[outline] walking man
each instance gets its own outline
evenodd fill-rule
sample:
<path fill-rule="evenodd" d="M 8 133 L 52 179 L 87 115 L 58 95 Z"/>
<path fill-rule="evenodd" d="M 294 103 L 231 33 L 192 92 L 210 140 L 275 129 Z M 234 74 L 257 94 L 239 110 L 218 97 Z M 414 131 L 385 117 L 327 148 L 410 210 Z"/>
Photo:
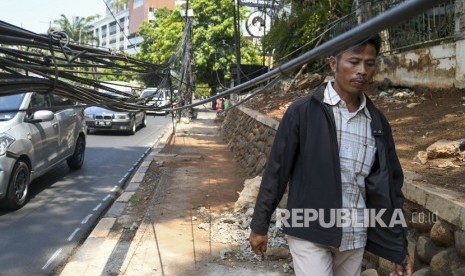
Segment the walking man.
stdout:
<path fill-rule="evenodd" d="M 386 118 L 363 92 L 372 79 L 376 68 L 376 58 L 380 50 L 381 38 L 376 35 L 353 45 L 330 57 L 329 62 L 335 80 L 320 87 L 312 94 L 296 101 L 288 109 L 280 123 L 262 180 L 251 224 L 250 243 L 255 254 L 264 254 L 267 246 L 267 235 L 270 219 L 289 183 L 289 192 L 284 227 L 293 259 L 296 275 L 330 275 L 341 276 L 360 275 L 364 249 L 396 263 L 392 275 L 411 275 L 411 265 L 408 260 L 406 227 L 402 212 L 404 199 L 401 189 L 403 182 L 403 173 L 396 153 L 390 126 Z M 400 215 L 403 223 L 395 218 Z"/>

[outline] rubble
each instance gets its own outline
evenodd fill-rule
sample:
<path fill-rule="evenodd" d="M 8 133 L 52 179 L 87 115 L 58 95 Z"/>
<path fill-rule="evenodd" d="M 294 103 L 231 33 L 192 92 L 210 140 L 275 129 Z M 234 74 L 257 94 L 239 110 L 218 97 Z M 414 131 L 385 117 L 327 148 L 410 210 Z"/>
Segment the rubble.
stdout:
<path fill-rule="evenodd" d="M 227 258 L 228 255 L 229 257 L 232 252 L 232 249 L 227 247 L 223 248 L 221 248 L 220 251 L 220 257 L 223 261 L 224 260 Z"/>
<path fill-rule="evenodd" d="M 261 181 L 261 176 L 257 176 L 256 178 L 250 179 L 245 180 L 244 185 L 244 189 L 240 192 L 239 197 L 235 204 L 234 211 L 236 211 L 237 212 L 250 207 L 255 203 Z"/>
<path fill-rule="evenodd" d="M 446 140 L 442 139 L 444 140 L 440 140 L 429 146 L 426 150 L 428 154 L 429 159 L 453 157 L 459 155 L 461 150 L 460 145 L 464 142 L 462 141 L 452 141 Z"/>
<path fill-rule="evenodd" d="M 430 167 L 434 167 L 442 169 L 458 168 L 464 165 L 465 155 L 465 139 L 453 141 L 441 139 L 427 147 L 426 151 L 419 151 L 415 157 L 413 161 L 424 165 L 431 161 Z M 455 164 L 454 161 L 461 161 L 460 165 Z"/>
<path fill-rule="evenodd" d="M 210 229 L 212 242 L 218 242 L 232 246 L 237 246 L 239 249 L 235 255 L 238 260 L 253 260 L 255 256 L 250 247 L 248 239 L 250 234 L 249 226 L 253 212 L 248 211 L 253 208 L 250 208 L 241 212 L 225 212 L 220 214 L 212 213 L 211 216 L 211 230 L 207 223 L 202 223 L 198 225 L 198 228 L 208 231 Z M 281 259 L 288 257 L 287 241 L 286 241 L 282 232 L 282 228 L 276 226 L 276 222 L 271 223 L 268 238 L 268 247 L 267 256 L 273 260 Z"/>
<path fill-rule="evenodd" d="M 199 224 L 198 228 L 206 231 L 210 231 L 211 240 L 228 245 L 220 251 L 220 257 L 223 261 L 230 255 L 234 255 L 238 260 L 251 261 L 261 259 L 261 256 L 256 256 L 251 249 L 248 238 L 250 234 L 250 224 L 253 214 L 253 209 L 261 180 L 259 176 L 252 179 L 249 179 L 244 182 L 244 188 L 241 192 L 239 198 L 236 202 L 234 211 L 226 211 L 219 214 L 208 210 L 202 206 L 197 209 L 197 213 L 195 217 L 199 220 L 207 221 L 210 223 L 204 222 Z M 290 259 L 290 255 L 286 239 L 282 231 L 282 224 L 279 219 L 279 214 L 277 222 L 275 213 L 268 232 L 268 247 L 265 259 L 274 260 Z M 278 213 L 283 209 L 277 209 Z"/>

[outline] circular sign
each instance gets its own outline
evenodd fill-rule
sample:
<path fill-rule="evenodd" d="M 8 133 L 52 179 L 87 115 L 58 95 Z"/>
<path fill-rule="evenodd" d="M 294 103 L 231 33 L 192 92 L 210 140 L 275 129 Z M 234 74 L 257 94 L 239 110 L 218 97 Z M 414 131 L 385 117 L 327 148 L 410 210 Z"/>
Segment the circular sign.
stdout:
<path fill-rule="evenodd" d="M 249 15 L 246 24 L 246 29 L 249 34 L 253 37 L 260 38 L 258 37 L 262 37 L 270 30 L 271 24 L 271 19 L 269 15 L 265 12 L 263 11 L 255 11 Z"/>

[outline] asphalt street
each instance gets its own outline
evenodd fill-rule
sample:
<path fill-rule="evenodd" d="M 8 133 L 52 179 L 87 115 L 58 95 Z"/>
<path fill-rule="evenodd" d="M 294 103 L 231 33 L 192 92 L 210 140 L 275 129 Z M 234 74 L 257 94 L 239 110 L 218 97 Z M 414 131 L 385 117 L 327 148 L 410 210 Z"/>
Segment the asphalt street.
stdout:
<path fill-rule="evenodd" d="M 85 239 L 102 214 L 118 195 L 126 181 L 145 155 L 148 154 L 155 141 L 171 124 L 171 118 L 162 116 L 148 116 L 147 127 L 138 130 L 135 135 L 101 132 L 88 135 L 85 161 L 82 169 L 77 171 L 70 171 L 65 163 L 33 182 L 31 186 L 30 202 L 22 209 L 12 212 L 0 211 L 0 275 L 4 276 L 15 275 L 48 275 L 65 262 L 81 241 Z"/>

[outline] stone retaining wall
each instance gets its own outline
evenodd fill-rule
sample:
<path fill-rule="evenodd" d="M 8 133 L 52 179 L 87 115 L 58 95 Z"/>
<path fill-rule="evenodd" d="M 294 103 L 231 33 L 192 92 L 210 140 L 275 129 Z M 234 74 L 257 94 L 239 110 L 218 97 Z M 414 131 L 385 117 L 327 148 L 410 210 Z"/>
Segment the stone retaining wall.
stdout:
<path fill-rule="evenodd" d="M 228 110 L 227 114 L 223 122 L 221 131 L 224 138 L 228 145 L 230 150 L 234 153 L 237 160 L 245 170 L 249 176 L 253 177 L 258 175 L 262 175 L 276 132 L 279 122 L 250 109 L 243 107 L 240 107 Z"/>
<path fill-rule="evenodd" d="M 407 171 L 403 191 L 406 198 L 405 211 L 406 221 L 409 228 L 409 253 L 414 263 L 414 276 L 439 275 L 465 275 L 465 195 L 459 193 L 446 190 L 424 183 L 415 183 L 416 175 Z M 246 171 L 251 178 L 263 173 L 279 122 L 262 114 L 244 107 L 239 107 L 228 110 L 221 129 L 224 139 L 240 164 Z M 363 265 L 366 270 L 362 275 L 388 275 L 393 267 L 393 263 L 366 252 Z"/>

